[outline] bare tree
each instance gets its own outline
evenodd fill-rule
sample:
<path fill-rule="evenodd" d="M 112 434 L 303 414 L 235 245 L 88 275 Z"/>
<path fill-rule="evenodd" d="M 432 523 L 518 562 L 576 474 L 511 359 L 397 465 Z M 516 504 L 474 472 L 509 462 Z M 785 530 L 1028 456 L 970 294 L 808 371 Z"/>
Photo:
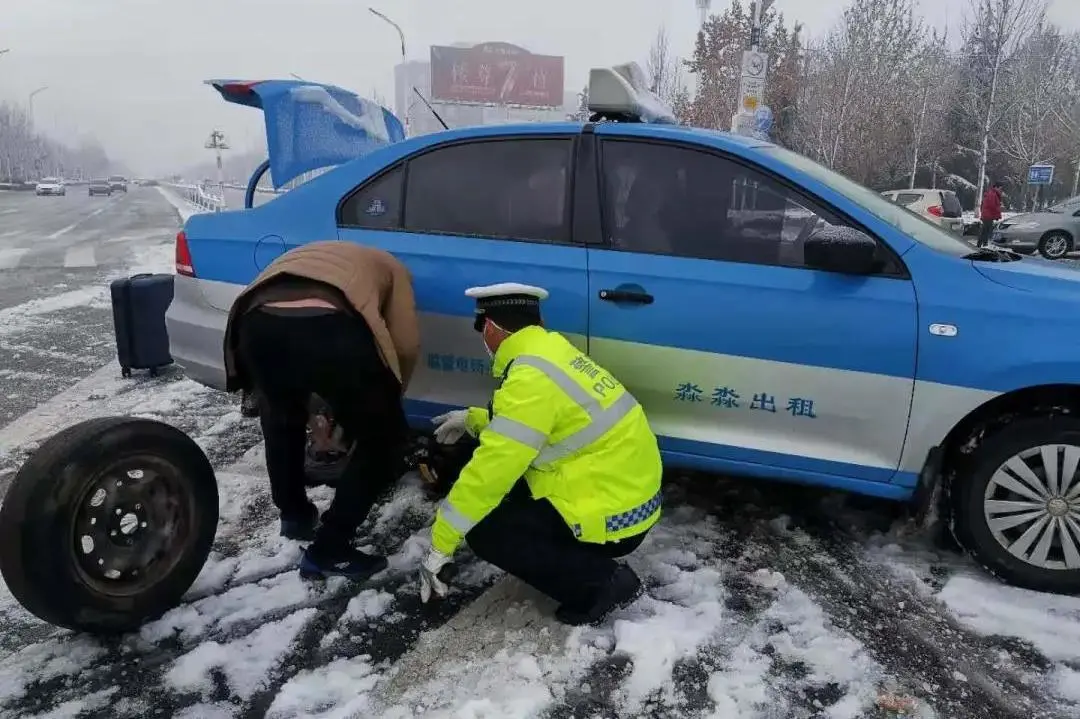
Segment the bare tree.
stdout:
<path fill-rule="evenodd" d="M 1003 86 L 1011 64 L 1031 33 L 1042 23 L 1047 7 L 1047 0 L 973 0 L 973 12 L 966 22 L 964 30 L 966 53 L 970 55 L 968 79 L 969 95 L 968 110 L 980 123 L 979 149 L 980 153 L 976 184 L 976 199 L 982 196 L 991 146 L 991 137 L 1011 109 L 1013 98 L 1003 97 Z"/>
<path fill-rule="evenodd" d="M 657 32 L 650 50 L 646 65 L 645 71 L 651 85 L 650 89 L 668 106 L 675 106 L 679 100 L 679 96 L 686 91 L 682 69 L 682 62 L 671 52 L 669 40 L 666 29 L 662 25 Z"/>
<path fill-rule="evenodd" d="M 1030 165 L 1051 160 L 1056 150 L 1062 147 L 1067 135 L 1067 128 L 1059 119 L 1076 97 L 1077 80 L 1074 74 L 1076 66 L 1074 58 L 1075 43 L 1054 25 L 1039 25 L 1018 52 L 1013 67 L 1004 84 L 1004 95 L 1012 100 L 1009 113 L 1002 118 L 1001 129 L 996 135 L 996 145 L 1005 156 L 1014 162 L 1014 174 L 1021 176 Z"/>
<path fill-rule="evenodd" d="M 928 110 L 931 101 L 927 92 L 919 96 L 918 74 L 913 71 L 926 55 L 926 30 L 914 13 L 914 0 L 854 0 L 844 12 L 843 18 L 824 40 L 810 49 L 799 102 L 797 147 L 826 165 L 868 185 L 891 184 L 909 180 L 913 161 L 909 154 L 913 139 L 913 126 L 927 121 L 921 112 L 912 117 L 911 106 L 925 97 Z"/>

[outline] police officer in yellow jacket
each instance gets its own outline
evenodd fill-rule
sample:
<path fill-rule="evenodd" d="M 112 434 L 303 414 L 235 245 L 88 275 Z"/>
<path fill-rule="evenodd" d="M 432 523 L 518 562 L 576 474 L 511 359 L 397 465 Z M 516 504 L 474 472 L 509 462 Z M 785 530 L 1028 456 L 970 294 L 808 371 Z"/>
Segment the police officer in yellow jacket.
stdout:
<path fill-rule="evenodd" d="M 439 576 L 464 538 L 474 553 L 560 602 L 556 617 L 568 624 L 593 623 L 639 596 L 642 583 L 631 568 L 614 560 L 635 550 L 661 515 L 661 459 L 655 437 L 639 404 L 623 385 L 562 336 L 543 327 L 539 303 L 548 296 L 547 290 L 513 283 L 468 289 L 467 296 L 477 299 L 475 326 L 493 360 L 493 374 L 501 380 L 488 407 L 454 411 L 436 418 L 436 439 L 453 444 L 467 432 L 480 443 L 438 511 L 432 531 L 432 549 L 420 568 L 421 601 L 447 594 L 447 585 Z"/>

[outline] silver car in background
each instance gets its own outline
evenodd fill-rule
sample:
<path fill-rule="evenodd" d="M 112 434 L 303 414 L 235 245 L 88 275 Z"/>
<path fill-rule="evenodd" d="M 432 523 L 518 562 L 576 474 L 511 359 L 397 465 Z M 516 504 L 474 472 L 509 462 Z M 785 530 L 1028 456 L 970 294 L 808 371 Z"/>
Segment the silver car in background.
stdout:
<path fill-rule="evenodd" d="M 1046 259 L 1061 259 L 1077 248 L 1077 242 L 1080 238 L 1080 195 L 1041 211 L 1019 214 L 999 224 L 992 235 L 992 243 L 1027 255 L 1038 251 Z"/>

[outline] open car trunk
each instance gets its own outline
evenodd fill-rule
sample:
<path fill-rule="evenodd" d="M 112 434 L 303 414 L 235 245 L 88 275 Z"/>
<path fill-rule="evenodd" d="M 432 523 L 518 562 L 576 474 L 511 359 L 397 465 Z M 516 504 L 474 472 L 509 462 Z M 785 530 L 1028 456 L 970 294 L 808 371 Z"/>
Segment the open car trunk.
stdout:
<path fill-rule="evenodd" d="M 276 190 L 305 173 L 336 166 L 403 139 L 405 135 L 402 122 L 386 108 L 340 87 L 298 80 L 275 80 L 253 81 L 219 79 L 205 81 L 218 91 L 226 101 L 261 109 L 264 115 L 271 181 Z"/>

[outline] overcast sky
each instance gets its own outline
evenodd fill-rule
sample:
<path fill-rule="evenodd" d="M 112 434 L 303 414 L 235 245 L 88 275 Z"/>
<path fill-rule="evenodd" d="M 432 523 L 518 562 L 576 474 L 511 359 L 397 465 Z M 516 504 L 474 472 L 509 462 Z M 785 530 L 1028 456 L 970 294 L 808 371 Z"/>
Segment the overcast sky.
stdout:
<path fill-rule="evenodd" d="M 566 56 L 567 90 L 584 86 L 589 67 L 633 60 L 643 62 L 658 26 L 666 26 L 676 53 L 689 54 L 696 31 L 697 16 L 693 0 L 241 0 L 4 0 L 0 16 L 0 47 L 12 50 L 0 56 L 0 98 L 26 103 L 28 94 L 41 85 L 50 87 L 34 99 L 37 124 L 49 134 L 71 142 L 83 134 L 95 135 L 111 155 L 141 173 L 164 173 L 207 159 L 203 144 L 210 130 L 219 126 L 238 147 L 255 147 L 263 133 L 259 111 L 227 104 L 201 80 L 213 77 L 272 78 L 295 73 L 309 79 L 332 83 L 369 95 L 373 89 L 393 102 L 392 69 L 401 56 L 396 32 L 368 12 L 369 3 L 390 16 L 404 29 L 410 57 L 427 59 L 430 44 L 501 41 L 522 45 L 533 52 Z M 777 0 L 776 7 L 817 35 L 836 22 L 847 0 Z M 958 24 L 972 0 L 920 0 L 937 26 Z M 1080 0 L 1052 0 L 1051 19 L 1072 29 L 1080 29 Z M 726 0 L 713 0 L 714 9 L 726 6 Z"/>

